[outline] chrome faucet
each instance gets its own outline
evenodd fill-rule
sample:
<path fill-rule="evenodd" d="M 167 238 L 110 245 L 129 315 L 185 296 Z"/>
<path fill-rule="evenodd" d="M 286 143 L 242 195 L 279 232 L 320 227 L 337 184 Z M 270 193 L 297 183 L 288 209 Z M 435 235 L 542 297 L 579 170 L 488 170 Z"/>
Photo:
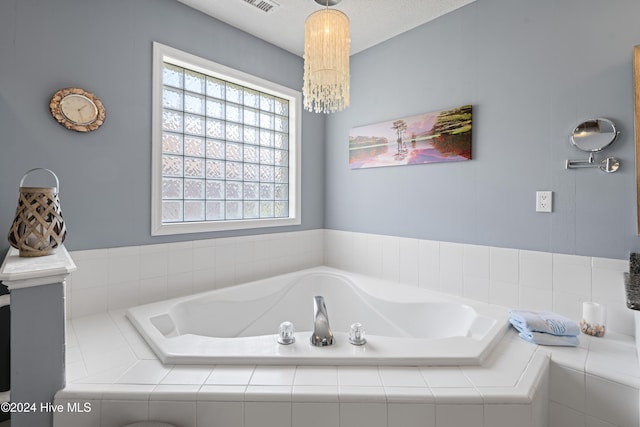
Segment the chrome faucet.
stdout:
<path fill-rule="evenodd" d="M 330 328 L 325 302 L 323 296 L 314 296 L 314 330 L 311 339 L 311 344 L 315 346 L 327 346 L 335 344 L 333 334 Z"/>

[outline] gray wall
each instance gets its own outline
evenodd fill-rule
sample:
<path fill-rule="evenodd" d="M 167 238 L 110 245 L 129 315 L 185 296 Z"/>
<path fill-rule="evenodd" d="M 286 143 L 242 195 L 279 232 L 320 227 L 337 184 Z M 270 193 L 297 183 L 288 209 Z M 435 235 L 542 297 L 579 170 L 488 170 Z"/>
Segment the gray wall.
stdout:
<path fill-rule="evenodd" d="M 639 246 L 635 228 L 635 201 L 633 119 L 632 46 L 640 42 L 640 4 L 633 0 L 600 1 L 592 0 L 479 0 L 469 5 L 352 57 L 352 106 L 344 112 L 327 117 L 322 116 L 303 114 L 303 225 L 286 230 L 328 228 L 585 255 L 624 258 Z M 0 231 L 8 231 L 17 201 L 18 180 L 26 170 L 38 166 L 51 168 L 60 176 L 62 208 L 70 231 L 66 246 L 72 250 L 278 231 L 266 230 L 151 238 L 150 233 L 150 163 L 151 41 L 156 40 L 296 89 L 301 86 L 303 60 L 172 0 L 54 0 L 4 0 L 0 7 Z M 351 127 L 469 103 L 474 104 L 473 161 L 466 162 L 351 171 L 348 167 L 348 132 Z M 564 160 L 583 155 L 568 145 L 568 132 L 581 120 L 596 116 L 606 116 L 618 122 L 623 135 L 609 153 L 622 159 L 622 170 L 610 176 L 595 170 L 564 170 Z M 64 130 L 49 114 L 48 101 L 52 93 L 65 86 L 81 86 L 99 95 L 107 106 L 107 122 L 95 133 L 80 134 Z M 555 211 L 551 214 L 534 213 L 535 190 L 555 190 Z M 2 238 L 0 251 L 8 246 Z"/>
<path fill-rule="evenodd" d="M 596 0 L 480 0 L 352 57 L 351 108 L 327 120 L 326 187 L 326 228 L 456 242 L 624 259 L 640 246 L 636 231 L 632 53 L 634 44 L 640 44 L 640 3 L 635 0 L 600 1 Z M 474 104 L 473 160 L 464 162 L 354 170 L 348 168 L 348 135 L 350 128 L 466 104 Z M 570 146 L 568 135 L 578 122 L 601 115 L 617 122 L 623 135 L 606 154 L 621 158 L 622 169 L 611 176 L 597 170 L 565 170 L 564 160 L 588 157 Z M 535 190 L 554 190 L 554 213 L 535 213 Z"/>
<path fill-rule="evenodd" d="M 152 41 L 157 41 L 298 90 L 302 88 L 302 59 L 187 7 L 174 0 L 1 0 L 0 5 L 0 226 L 0 233 L 7 234 L 17 205 L 19 181 L 25 171 L 34 167 L 45 167 L 53 170 L 60 178 L 62 211 L 68 226 L 67 248 L 71 250 L 122 246 L 253 233 L 323 228 L 324 169 L 323 164 L 324 117 L 308 113 L 303 114 L 303 149 L 302 225 L 297 227 L 154 238 L 150 237 L 151 141 L 151 81 Z M 78 86 L 95 93 L 106 103 L 107 115 L 105 124 L 95 132 L 82 134 L 66 130 L 51 117 L 48 106 L 51 95 L 57 90 L 69 86 Z M 29 184 L 47 185 L 44 175 Z M 0 240 L 0 253 L 7 248 L 6 237 Z"/>

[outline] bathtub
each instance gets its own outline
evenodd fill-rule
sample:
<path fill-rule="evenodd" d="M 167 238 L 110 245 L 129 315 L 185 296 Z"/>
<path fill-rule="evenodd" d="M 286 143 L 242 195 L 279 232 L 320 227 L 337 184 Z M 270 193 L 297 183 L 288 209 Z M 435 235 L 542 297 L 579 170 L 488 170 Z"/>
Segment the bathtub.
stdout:
<path fill-rule="evenodd" d="M 434 365 L 477 365 L 483 361 L 508 328 L 508 310 L 502 307 L 470 302 L 415 287 L 325 267 L 318 267 L 231 287 L 134 307 L 127 310 L 127 317 L 164 364 L 228 364 L 365 365 L 425 366 Z M 334 334 L 336 344 L 324 347 L 313 347 L 310 342 L 314 318 L 314 296 L 324 296 L 330 326 Z M 295 327 L 295 342 L 288 345 L 278 343 L 279 325 L 286 320 Z M 362 345 L 351 345 L 348 335 L 351 325 L 357 322 L 364 326 L 366 343 Z"/>

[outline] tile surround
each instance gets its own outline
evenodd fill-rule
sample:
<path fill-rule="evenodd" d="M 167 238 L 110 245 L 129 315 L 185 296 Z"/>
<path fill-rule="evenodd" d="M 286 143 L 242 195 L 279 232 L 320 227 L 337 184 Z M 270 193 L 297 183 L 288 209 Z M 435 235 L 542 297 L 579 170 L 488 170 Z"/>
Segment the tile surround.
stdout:
<path fill-rule="evenodd" d="M 611 259 L 464 244 L 382 236 L 325 229 L 324 248 L 326 265 L 377 277 L 397 277 L 401 283 L 416 285 L 428 289 L 456 295 L 493 304 L 516 308 L 557 312 L 580 321 L 583 301 L 595 301 L 607 305 L 607 328 L 626 335 L 635 335 L 633 313 L 625 307 L 623 275 L 629 268 L 627 260 Z M 373 259 L 382 260 L 382 242 L 389 239 L 396 240 L 400 247 L 418 248 L 417 257 L 414 253 L 411 259 L 416 261 L 397 260 L 387 261 L 384 273 L 379 262 L 368 263 L 361 260 Z M 394 271 L 392 267 L 401 265 L 404 271 Z"/>
<path fill-rule="evenodd" d="M 161 366 L 153 356 L 133 362 L 132 367 L 122 366 L 116 375 L 88 378 L 89 383 L 72 381 L 56 396 L 56 402 L 65 405 L 69 402 L 91 403 L 91 412 L 80 414 L 61 413 L 55 417 L 55 426 L 119 426 L 128 422 L 157 418 L 180 426 L 217 425 L 228 427 L 275 426 L 309 426 L 308 416 L 324 410 L 325 425 L 359 425 L 358 420 L 382 427 L 409 426 L 448 426 L 471 420 L 467 427 L 510 427 L 517 425 L 540 427 L 550 425 L 583 427 L 612 425 L 637 426 L 637 402 L 640 385 L 640 368 L 631 364 L 635 359 L 632 340 L 620 335 L 603 339 L 585 337 L 580 348 L 552 349 L 533 346 L 519 339 L 514 331 L 509 331 L 482 367 L 366 367 L 283 367 L 281 375 L 271 366 Z M 120 311 L 70 320 L 69 341 L 78 345 L 69 348 L 69 356 L 87 363 L 100 355 L 89 351 L 95 343 L 83 343 L 87 337 L 78 337 L 76 331 L 99 324 L 102 333 L 114 336 L 132 331 L 132 326 L 117 321 L 124 318 L 124 311 Z M 582 359 L 582 366 L 589 366 L 591 360 L 609 352 L 609 367 L 617 365 L 628 368 L 625 384 L 605 379 L 609 373 L 604 365 L 592 373 L 575 371 L 557 364 L 556 360 Z M 506 384 L 490 379 L 514 375 Z M 172 384 L 181 380 L 190 384 Z"/>
<path fill-rule="evenodd" d="M 262 366 L 173 367 L 159 365 L 150 351 L 117 315 L 92 315 L 143 303 L 241 283 L 263 277 L 323 264 L 468 298 L 513 307 L 555 311 L 579 320 L 582 301 L 594 300 L 607 305 L 607 330 L 630 336 L 634 334 L 633 314 L 626 309 L 622 273 L 629 270 L 627 261 L 346 232 L 331 230 L 313 230 L 300 232 L 133 247 L 72 252 L 78 269 L 67 282 L 67 318 L 79 318 L 68 337 L 67 376 L 72 385 L 64 396 L 89 398 L 100 413 L 118 412 L 123 417 L 151 414 L 175 416 L 184 423 L 246 427 L 270 421 L 285 426 L 309 425 L 306 416 L 324 408 L 331 414 L 323 425 L 341 425 L 364 414 L 372 425 L 433 426 L 455 425 L 465 419 L 484 420 L 484 425 L 547 425 L 547 419 L 539 419 L 548 409 L 549 425 L 603 426 L 608 425 L 637 425 L 638 418 L 605 402 L 618 395 L 621 405 L 638 404 L 639 378 L 628 376 L 629 369 L 638 370 L 633 346 L 623 339 L 622 343 L 586 338 L 587 344 L 575 349 L 553 349 L 548 395 L 532 399 L 518 392 L 518 371 L 497 355 L 502 351 L 525 358 L 535 347 L 514 339 L 496 349 L 494 363 L 500 375 L 473 368 L 380 368 L 366 373 L 360 369 L 297 367 L 280 370 Z M 87 425 L 116 425 L 122 420 L 97 420 L 85 414 L 72 420 Z M 116 350 L 107 352 L 95 338 L 97 331 L 108 338 Z M 117 324 L 121 335 L 113 333 L 106 318 Z M 129 398 L 134 389 L 143 396 L 141 402 Z M 91 387 L 98 383 L 105 389 L 97 395 Z M 58 422 L 72 421 L 60 415 Z"/>
<path fill-rule="evenodd" d="M 76 251 L 71 254 L 79 269 L 67 279 L 67 318 L 80 317 L 98 313 L 234 285 L 261 278 L 324 264 L 323 242 L 324 238 L 323 229 L 298 232 L 216 239 L 116 248 Z"/>
<path fill-rule="evenodd" d="M 628 336 L 635 333 L 632 313 L 626 309 L 622 273 L 628 270 L 628 260 L 620 260 L 443 242 L 329 230 L 308 231 L 119 248 L 102 249 L 71 252 L 78 269 L 67 281 L 67 318 L 73 318 L 233 285 L 269 276 L 325 264 L 334 267 L 507 307 L 554 311 L 579 321 L 583 301 L 596 301 L 607 305 L 607 327 Z"/>
<path fill-rule="evenodd" d="M 69 380 L 66 388 L 57 394 L 56 402 L 63 404 L 74 401 L 95 403 L 91 414 L 75 417 L 62 413 L 55 421 L 55 426 L 116 425 L 157 416 L 181 426 L 223 425 L 227 427 L 276 426 L 306 427 L 314 423 L 319 412 L 327 419 L 321 425 L 361 425 L 385 427 L 406 426 L 445 426 L 456 420 L 458 415 L 450 409 L 458 405 L 471 407 L 493 420 L 506 420 L 493 427 L 505 427 L 513 404 L 523 407 L 528 425 L 543 427 L 543 423 L 534 424 L 534 402 L 547 396 L 545 381 L 548 356 L 545 352 L 518 339 L 514 331 L 510 331 L 483 366 L 487 379 L 503 370 L 517 375 L 507 387 L 487 383 L 479 373 L 454 367 L 440 368 L 432 367 L 259 366 L 177 366 L 160 364 L 151 352 L 117 368 L 104 367 L 110 374 L 102 375 L 67 372 L 77 380 Z M 85 333 L 92 328 L 107 336 L 126 335 L 134 330 L 124 317 L 124 310 L 111 311 L 68 321 L 69 357 L 84 365 L 95 365 L 105 360 L 92 348 L 100 343 Z M 126 346 L 145 345 L 141 338 L 132 336 Z M 117 352 L 131 354 L 131 348 L 119 346 Z M 483 416 L 469 426 L 483 427 Z"/>

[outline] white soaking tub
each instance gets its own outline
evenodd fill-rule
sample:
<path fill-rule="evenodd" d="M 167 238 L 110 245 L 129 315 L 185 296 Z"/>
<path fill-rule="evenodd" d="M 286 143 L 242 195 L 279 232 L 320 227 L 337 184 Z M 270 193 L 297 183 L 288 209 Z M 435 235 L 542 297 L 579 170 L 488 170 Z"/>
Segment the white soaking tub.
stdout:
<path fill-rule="evenodd" d="M 473 365 L 481 363 L 508 328 L 508 312 L 506 308 L 475 303 L 414 287 L 325 267 L 319 267 L 230 287 L 130 308 L 126 315 L 164 364 L 279 364 L 302 365 Z M 324 296 L 330 326 L 335 338 L 335 345 L 321 347 L 312 346 L 310 340 L 314 323 L 314 296 Z M 357 346 L 349 343 L 348 335 L 351 324 L 361 322 L 366 332 L 366 344 Z M 288 345 L 278 344 L 279 325 L 285 321 L 293 322 L 295 342 Z"/>

